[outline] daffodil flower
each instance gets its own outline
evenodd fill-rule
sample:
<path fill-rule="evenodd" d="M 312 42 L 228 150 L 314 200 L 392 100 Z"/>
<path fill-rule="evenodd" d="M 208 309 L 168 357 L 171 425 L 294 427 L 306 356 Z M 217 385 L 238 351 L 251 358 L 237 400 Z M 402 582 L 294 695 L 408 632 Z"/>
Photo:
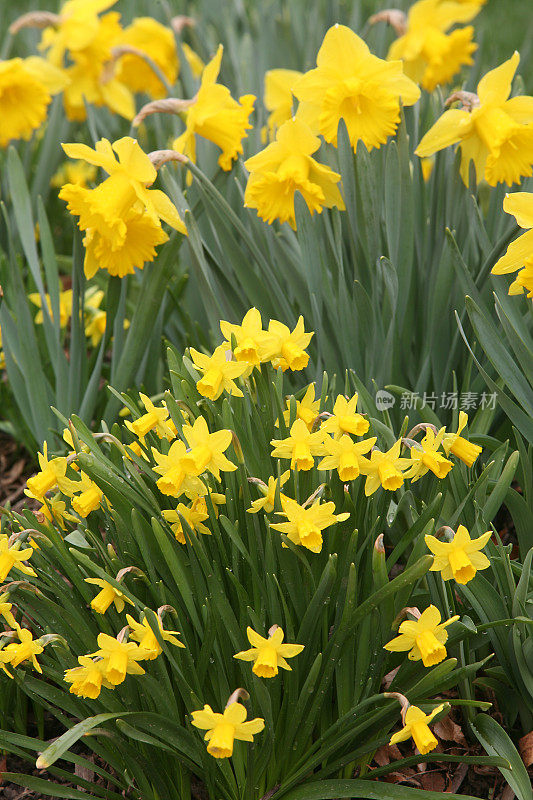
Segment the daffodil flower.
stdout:
<path fill-rule="evenodd" d="M 215 758 L 225 758 L 233 756 L 234 739 L 249 742 L 253 741 L 253 736 L 262 731 L 264 727 L 264 720 L 259 717 L 246 722 L 247 713 L 246 708 L 238 702 L 234 702 L 227 707 L 222 714 L 213 712 L 210 706 L 206 704 L 201 710 L 192 712 L 192 725 L 198 728 L 207 730 L 204 739 L 208 742 L 207 752 Z"/>
<path fill-rule="evenodd" d="M 283 643 L 284 632 L 278 625 L 266 639 L 254 631 L 251 627 L 247 627 L 247 637 L 253 648 L 235 654 L 234 658 L 245 661 L 255 661 L 252 670 L 258 677 L 271 678 L 277 676 L 279 667 L 290 671 L 292 667 L 287 663 L 286 658 L 291 658 L 297 655 L 304 649 L 304 645 Z"/>
<path fill-rule="evenodd" d="M 413 661 L 422 660 L 425 667 L 432 667 L 445 659 L 447 654 L 445 646 L 448 636 L 446 627 L 459 619 L 457 615 L 441 623 L 441 613 L 434 605 L 430 605 L 416 620 L 405 620 L 399 627 L 399 635 L 384 646 L 385 649 L 394 652 L 409 651 L 408 658 Z"/>
<path fill-rule="evenodd" d="M 454 578 L 457 583 L 464 585 L 474 578 L 477 571 L 485 569 L 490 566 L 490 560 L 481 552 L 491 537 L 491 531 L 486 532 L 477 539 L 471 539 L 470 535 L 465 526 L 460 524 L 450 543 L 442 541 L 431 535 L 424 536 L 426 544 L 435 557 L 430 570 L 441 572 L 442 579 L 446 581 Z"/>
<path fill-rule="evenodd" d="M 427 754 L 437 746 L 438 741 L 431 731 L 428 726 L 431 722 L 444 708 L 444 704 L 440 704 L 427 716 L 420 708 L 410 705 L 405 714 L 404 727 L 392 736 L 389 743 L 390 745 L 397 744 L 412 737 L 419 752 L 423 755 Z"/>

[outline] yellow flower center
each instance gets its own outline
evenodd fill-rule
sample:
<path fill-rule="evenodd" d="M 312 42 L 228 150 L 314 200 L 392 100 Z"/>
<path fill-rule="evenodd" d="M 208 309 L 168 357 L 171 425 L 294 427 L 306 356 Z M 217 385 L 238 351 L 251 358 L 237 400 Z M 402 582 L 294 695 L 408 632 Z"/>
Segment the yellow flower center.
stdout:
<path fill-rule="evenodd" d="M 301 470 L 311 470 L 314 464 L 314 460 L 309 447 L 305 442 L 297 442 L 294 447 L 292 457 L 291 466 Z"/>
<path fill-rule="evenodd" d="M 104 614 L 112 603 L 115 597 L 115 591 L 111 585 L 106 585 L 96 597 L 92 601 L 90 605 L 97 613 Z"/>
<path fill-rule="evenodd" d="M 490 107 L 483 110 L 476 122 L 476 130 L 479 137 L 490 151 L 497 157 L 501 147 L 521 127 L 506 112 L 498 108 Z"/>
<path fill-rule="evenodd" d="M 180 488 L 186 475 L 181 465 L 172 468 L 163 476 L 157 481 L 157 485 L 161 492 L 164 494 L 172 496 L 177 496 Z"/>
<path fill-rule="evenodd" d="M 235 733 L 235 727 L 232 723 L 226 722 L 220 722 L 215 727 L 212 732 L 207 748 L 208 753 L 216 758 L 222 758 L 231 757 L 233 750 L 233 744 Z"/>
<path fill-rule="evenodd" d="M 460 436 L 458 436 L 453 443 L 450 449 L 453 454 L 462 461 L 470 468 L 474 463 L 482 448 L 472 443 Z"/>
<path fill-rule="evenodd" d="M 299 370 L 304 369 L 307 365 L 310 357 L 298 346 L 293 342 L 289 340 L 282 345 L 281 354 L 286 361 L 291 370 Z"/>
<path fill-rule="evenodd" d="M 254 339 L 246 336 L 234 350 L 234 354 L 237 361 L 244 361 L 257 366 L 260 362 L 258 348 L 257 344 Z"/>
<path fill-rule="evenodd" d="M 451 468 L 451 464 L 450 464 L 438 454 L 433 452 L 424 452 L 421 458 L 422 463 L 440 479 L 444 478 Z"/>
<path fill-rule="evenodd" d="M 158 415 L 155 411 L 145 414 L 133 422 L 131 426 L 135 434 L 140 437 L 143 437 L 157 426 L 159 419 Z"/>
<path fill-rule="evenodd" d="M 378 476 L 383 487 L 387 490 L 392 491 L 400 487 L 403 482 L 403 477 L 399 471 L 396 468 L 392 462 L 385 459 L 378 466 Z"/>
<path fill-rule="evenodd" d="M 437 639 L 432 631 L 424 631 L 416 635 L 416 643 L 421 654 L 424 666 L 429 667 L 437 664 L 446 658 L 446 648 Z"/>
<path fill-rule="evenodd" d="M 193 448 L 188 455 L 184 457 L 183 461 L 185 465 L 190 465 L 191 471 L 193 470 L 199 474 L 205 470 L 212 458 L 212 451 L 207 445 L 202 444 Z"/>
<path fill-rule="evenodd" d="M 349 481 L 358 477 L 360 473 L 358 460 L 356 454 L 352 452 L 345 452 L 340 455 L 338 472 L 339 476 L 342 481 Z"/>
<path fill-rule="evenodd" d="M 215 399 L 221 386 L 223 379 L 223 375 L 222 370 L 218 367 L 212 367 L 206 371 L 205 375 L 199 380 L 197 385 L 200 393 L 210 399 Z"/>
<path fill-rule="evenodd" d="M 436 747 L 438 743 L 437 740 L 425 722 L 422 721 L 412 724 L 411 729 L 411 733 L 416 746 L 421 754 L 425 755 Z"/>
<path fill-rule="evenodd" d="M 102 675 L 100 671 L 96 668 L 88 668 L 84 676 L 82 677 L 77 685 L 75 683 L 71 688 L 71 692 L 76 685 L 76 693 L 83 697 L 87 697 L 94 700 L 100 693 L 102 681 Z"/>
<path fill-rule="evenodd" d="M 320 552 L 322 547 L 322 535 L 319 527 L 304 519 L 298 523 L 298 534 L 301 544 L 313 552 Z"/>
<path fill-rule="evenodd" d="M 106 670 L 106 679 L 113 685 L 118 685 L 125 679 L 128 662 L 128 655 L 126 651 L 121 648 L 116 648 L 110 655 Z"/>
<path fill-rule="evenodd" d="M 448 556 L 449 562 L 454 578 L 458 583 L 463 585 L 475 577 L 476 571 L 465 551 L 461 548 L 457 548 L 450 551 Z"/>
<path fill-rule="evenodd" d="M 351 415 L 339 416 L 337 419 L 339 427 L 343 432 L 359 436 L 365 434 L 369 427 L 368 421 L 359 415 Z"/>
<path fill-rule="evenodd" d="M 28 480 L 27 483 L 28 488 L 36 497 L 41 498 L 55 486 L 57 479 L 55 471 L 50 467 L 49 467 Z"/>
<path fill-rule="evenodd" d="M 88 514 L 99 507 L 102 493 L 97 487 L 92 487 L 82 493 L 79 497 L 73 499 L 72 506 L 77 513 L 84 518 L 88 516 Z"/>
<path fill-rule="evenodd" d="M 252 670 L 257 676 L 265 678 L 271 678 L 278 674 L 277 657 L 276 649 L 271 645 L 267 644 L 259 650 L 258 655 Z"/>

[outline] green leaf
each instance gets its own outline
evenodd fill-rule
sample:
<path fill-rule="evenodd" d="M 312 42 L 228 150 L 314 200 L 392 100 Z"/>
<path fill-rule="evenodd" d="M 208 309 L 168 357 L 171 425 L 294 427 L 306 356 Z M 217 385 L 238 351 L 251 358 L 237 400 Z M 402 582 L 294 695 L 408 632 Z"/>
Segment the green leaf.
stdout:
<path fill-rule="evenodd" d="M 379 783 L 367 780 L 353 779 L 349 780 L 327 780 L 308 783 L 304 786 L 294 789 L 286 794 L 282 792 L 272 795 L 272 800 L 283 797 L 284 800 L 335 800 L 339 798 L 351 798 L 351 800 L 442 800 L 443 794 L 439 792 L 428 791 L 391 784 Z M 447 800 L 480 800 L 469 795 L 446 794 Z"/>
<path fill-rule="evenodd" d="M 47 769 L 67 751 L 74 744 L 81 738 L 89 733 L 95 727 L 111 720 L 121 717 L 127 716 L 128 712 L 121 712 L 119 713 L 105 713 L 90 717 L 78 723 L 59 737 L 47 748 L 41 753 L 36 762 L 37 769 Z"/>
<path fill-rule="evenodd" d="M 517 796 L 518 800 L 532 800 L 533 792 L 527 770 L 520 756 L 509 737 L 500 725 L 491 717 L 485 714 L 478 714 L 471 724 L 473 732 L 489 755 L 502 756 L 511 764 L 508 769 L 500 767 L 502 774 Z"/>

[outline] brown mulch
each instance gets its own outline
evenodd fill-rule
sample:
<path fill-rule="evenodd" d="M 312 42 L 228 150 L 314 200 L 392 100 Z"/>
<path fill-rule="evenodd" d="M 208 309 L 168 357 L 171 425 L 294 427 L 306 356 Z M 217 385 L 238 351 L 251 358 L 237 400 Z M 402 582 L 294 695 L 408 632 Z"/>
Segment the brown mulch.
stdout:
<path fill-rule="evenodd" d="M 35 463 L 28 453 L 15 440 L 3 433 L 0 433 L 0 506 L 10 505 L 11 509 L 18 511 L 22 510 L 23 506 L 28 504 L 29 499 L 23 494 L 27 479 L 36 469 Z"/>

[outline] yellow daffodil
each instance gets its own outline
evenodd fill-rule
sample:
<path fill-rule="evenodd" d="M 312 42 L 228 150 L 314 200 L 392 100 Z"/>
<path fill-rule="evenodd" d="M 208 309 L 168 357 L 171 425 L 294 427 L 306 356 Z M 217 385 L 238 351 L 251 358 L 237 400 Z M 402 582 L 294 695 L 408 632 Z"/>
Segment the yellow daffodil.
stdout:
<path fill-rule="evenodd" d="M 12 642 L 5 647 L 2 652 L 8 662 L 11 666 L 16 667 L 22 663 L 29 660 L 37 672 L 42 673 L 42 669 L 37 660 L 36 656 L 42 653 L 44 648 L 39 640 L 34 640 L 31 631 L 17 625 L 16 630 L 19 641 L 18 643 Z"/>
<path fill-rule="evenodd" d="M 44 29 L 39 47 L 40 51 L 47 51 L 47 58 L 54 64 L 61 67 L 66 54 L 72 57 L 86 49 L 98 37 L 101 20 L 98 15 L 113 6 L 118 0 L 67 0 L 63 4 L 57 17 L 51 24 Z"/>
<path fill-rule="evenodd" d="M 406 75 L 429 92 L 433 91 L 437 85 L 449 82 L 462 66 L 474 63 L 472 56 L 477 46 L 472 42 L 474 30 L 472 26 L 456 28 L 450 33 L 446 33 L 453 25 L 470 21 L 478 12 L 480 7 L 476 2 L 459 2 L 436 0 L 419 0 L 410 7 L 405 23 L 405 30 L 389 49 L 388 58 L 392 60 L 401 59 L 403 63 Z"/>
<path fill-rule="evenodd" d="M 317 470 L 322 471 L 337 470 L 340 480 L 344 482 L 350 481 L 355 479 L 359 476 L 361 471 L 360 462 L 361 456 L 369 452 L 376 442 L 376 436 L 359 442 L 354 442 L 348 435 L 344 434 L 338 439 L 334 439 L 329 436 L 324 437 L 324 451 L 326 455 L 317 466 Z"/>
<path fill-rule="evenodd" d="M 84 472 L 80 472 L 80 481 L 69 481 L 69 485 L 64 488 L 63 492 L 72 498 L 71 503 L 72 509 L 81 517 L 86 518 L 91 512 L 100 508 L 103 497 L 103 492 L 97 484 Z"/>
<path fill-rule="evenodd" d="M 132 422 L 125 420 L 125 426 L 142 440 L 151 431 L 155 432 L 157 436 L 161 439 L 165 438 L 170 441 L 175 438 L 175 433 L 169 422 L 169 412 L 165 405 L 157 408 L 147 395 L 139 392 L 139 396 L 147 413 L 143 414 L 137 419 Z"/>
<path fill-rule="evenodd" d="M 242 397 L 243 393 L 233 381 L 245 373 L 248 365 L 240 361 L 233 360 L 233 354 L 228 344 L 224 343 L 216 348 L 211 356 L 201 353 L 193 348 L 189 348 L 194 365 L 203 374 L 196 384 L 199 394 L 215 401 L 224 391 L 231 395 Z"/>
<path fill-rule="evenodd" d="M 468 415 L 463 411 L 459 411 L 458 427 L 456 433 L 444 433 L 442 440 L 442 446 L 447 456 L 451 453 L 464 462 L 471 469 L 478 456 L 482 451 L 481 447 L 470 442 L 459 434 L 465 428 L 468 422 Z"/>
<path fill-rule="evenodd" d="M 6 591 L 5 593 L 0 594 L 0 614 L 11 628 L 15 629 L 17 625 L 16 621 L 11 610 L 13 607 L 12 603 L 7 602 L 9 595 Z"/>
<path fill-rule="evenodd" d="M 265 341 L 268 336 L 267 332 L 263 330 L 260 312 L 255 308 L 251 308 L 245 315 L 240 326 L 226 321 L 220 321 L 221 332 L 228 342 L 231 342 L 232 336 L 235 337 L 236 344 L 233 354 L 235 358 L 238 362 L 246 362 L 247 365 L 254 366 L 258 366 L 265 356 Z"/>
<path fill-rule="evenodd" d="M 211 531 L 203 523 L 210 517 L 204 500 L 204 507 L 196 505 L 194 500 L 191 506 L 187 506 L 180 502 L 175 510 L 163 510 L 162 515 L 169 524 L 178 542 L 182 544 L 186 543 L 185 535 L 182 523 L 182 517 L 191 530 L 204 534 L 210 535 Z"/>
<path fill-rule="evenodd" d="M 101 591 L 94 597 L 90 604 L 91 608 L 100 614 L 104 614 L 112 603 L 113 603 L 118 613 L 123 611 L 125 603 L 133 605 L 132 601 L 127 597 L 120 590 L 113 586 L 107 580 L 96 578 L 86 578 L 84 582 L 101 587 Z"/>
<path fill-rule="evenodd" d="M 56 496 L 44 498 L 43 505 L 38 509 L 38 513 L 42 514 L 46 520 L 53 524 L 57 524 L 62 530 L 66 530 L 66 521 L 73 522 L 78 522 L 77 518 L 66 511 L 66 504 L 63 500 L 59 499 L 59 495 Z M 30 492 L 27 496 L 32 496 Z"/>
<path fill-rule="evenodd" d="M 186 234 L 186 229 L 174 205 L 162 191 L 147 188 L 156 180 L 157 172 L 150 159 L 132 137 L 124 137 L 111 144 L 106 138 L 97 142 L 94 150 L 82 144 L 64 144 L 63 148 L 68 156 L 86 161 L 105 170 L 110 176 L 94 189 L 87 189 L 75 184 L 65 184 L 58 195 L 65 200 L 70 213 L 79 217 L 78 227 L 85 232 L 84 242 L 86 247 L 84 267 L 87 278 L 92 278 L 98 269 L 103 268 L 120 277 L 133 272 L 135 267 L 142 269 L 144 262 L 154 260 L 155 246 L 169 239 L 161 226 L 161 219 L 181 233 Z"/>
<path fill-rule="evenodd" d="M 259 717 L 246 722 L 247 713 L 246 708 L 238 702 L 234 702 L 227 706 L 222 714 L 213 711 L 209 705 L 204 705 L 203 709 L 192 712 L 192 725 L 207 732 L 204 738 L 208 743 L 207 752 L 215 758 L 224 758 L 231 757 L 233 752 L 234 739 L 249 742 L 253 741 L 253 736 L 262 731 L 264 727 L 264 720 Z"/>
<path fill-rule="evenodd" d="M 443 479 L 453 467 L 453 463 L 444 457 L 438 450 L 442 443 L 444 432 L 444 427 L 436 434 L 432 428 L 428 428 L 424 437 L 418 445 L 410 448 L 411 466 L 406 472 L 404 477 L 410 478 L 413 483 L 418 480 L 429 471 L 436 475 L 439 479 Z"/>
<path fill-rule="evenodd" d="M 6 147 L 10 141 L 20 139 L 28 140 L 44 121 L 53 95 L 63 90 L 68 85 L 68 79 L 64 72 L 41 58 L 32 56 L 26 59 L 16 58 L 0 61 L 0 117 L 2 121 L 0 128 L 0 148 Z"/>
<path fill-rule="evenodd" d="M 490 560 L 481 552 L 491 537 L 490 531 L 473 540 L 465 526 L 460 525 L 450 542 L 444 542 L 431 535 L 425 535 L 426 544 L 435 557 L 430 570 L 441 572 L 442 579 L 446 581 L 454 578 L 457 583 L 464 585 L 474 578 L 477 571 L 485 569 L 490 566 Z"/>
<path fill-rule="evenodd" d="M 245 661 L 255 661 L 252 670 L 258 677 L 271 678 L 277 676 L 279 667 L 290 671 L 291 667 L 285 659 L 296 656 L 304 649 L 304 645 L 283 643 L 284 633 L 280 627 L 274 625 L 275 629 L 270 633 L 268 638 L 263 637 L 254 631 L 251 627 L 247 627 L 247 637 L 253 648 L 235 654 L 234 658 Z"/>
<path fill-rule="evenodd" d="M 166 27 L 151 17 L 136 17 L 130 25 L 124 29 L 120 38 L 119 45 L 125 45 L 140 51 L 148 56 L 161 71 L 170 86 L 175 83 L 179 70 L 179 64 L 175 39 L 171 29 Z M 147 62 L 137 54 L 126 53 L 119 58 L 116 75 L 117 79 L 134 92 L 143 92 L 154 98 L 167 97 L 167 89 Z"/>
<path fill-rule="evenodd" d="M 78 662 L 80 666 L 68 669 L 64 673 L 64 681 L 71 684 L 69 692 L 77 696 L 92 699 L 96 699 L 100 694 L 102 685 L 106 685 L 112 689 L 111 685 L 104 678 L 103 668 L 104 662 L 102 659 L 94 660 L 88 656 L 78 656 Z"/>
<path fill-rule="evenodd" d="M 291 427 L 289 436 L 282 440 L 271 440 L 270 444 L 273 446 L 272 457 L 291 460 L 291 468 L 306 471 L 311 469 L 314 465 L 314 456 L 321 456 L 325 454 L 324 439 L 324 434 L 322 430 L 311 433 L 302 419 L 297 419 Z"/>
<path fill-rule="evenodd" d="M 173 148 L 187 156 L 195 163 L 196 157 L 195 135 L 197 134 L 217 145 L 222 151 L 217 162 L 224 171 L 231 170 L 232 162 L 243 152 L 242 141 L 252 127 L 248 119 L 254 108 L 255 96 L 250 94 L 241 96 L 238 102 L 232 98 L 228 88 L 216 82 L 220 69 L 224 46 L 220 45 L 215 56 L 203 70 L 200 89 L 186 112 L 186 131 L 174 141 Z"/>
<path fill-rule="evenodd" d="M 250 173 L 244 197 L 245 207 L 256 209 L 260 218 L 271 224 L 276 219 L 282 222 L 288 222 L 295 230 L 296 224 L 294 202 L 296 191 L 302 195 L 311 214 L 320 213 L 324 207 L 329 208 L 335 206 L 342 210 L 345 206 L 338 186 L 341 176 L 328 167 L 315 160 L 312 156 L 320 147 L 320 140 L 298 116 L 283 123 L 277 132 L 275 141 L 270 144 L 262 151 L 246 161 L 245 166 Z"/>
<path fill-rule="evenodd" d="M 378 147 L 394 134 L 400 121 L 400 102 L 405 106 L 414 105 L 420 96 L 420 89 L 404 74 L 401 61 L 385 61 L 371 54 L 365 42 L 346 26 L 336 24 L 328 30 L 317 55 L 317 67 L 308 72 L 293 85 L 292 91 L 305 107 L 306 118 L 313 129 L 324 137 L 327 142 L 337 145 L 337 133 L 340 120 L 344 118 L 351 144 L 355 149 L 358 141 L 362 141 L 368 149 Z"/>
<path fill-rule="evenodd" d="M 34 570 L 23 562 L 31 558 L 33 551 L 32 547 L 20 549 L 20 542 L 15 541 L 13 545 L 9 545 L 9 538 L 7 534 L 0 534 L 0 583 L 3 583 L 10 571 L 13 568 L 27 575 L 35 577 L 36 574 Z"/>
<path fill-rule="evenodd" d="M 370 496 L 381 486 L 388 491 L 393 491 L 399 488 L 404 482 L 404 476 L 401 470 L 405 470 L 411 463 L 409 459 L 399 457 L 402 443 L 400 439 L 388 451 L 384 453 L 376 449 L 371 452 L 370 459 L 361 458 L 360 466 L 361 474 L 366 475 L 365 488 L 365 495 Z"/>
<path fill-rule="evenodd" d="M 533 152 L 533 98 L 528 96 L 517 96 L 509 99 L 513 78 L 521 58 L 516 51 L 511 58 L 485 75 L 478 84 L 476 96 L 466 93 L 457 93 L 457 98 L 463 102 L 463 109 L 456 108 L 447 110 L 424 136 L 415 152 L 419 157 L 425 157 L 456 143 L 461 149 L 461 177 L 468 186 L 470 161 L 474 163 L 477 180 L 484 178 L 493 186 L 500 182 L 511 185 L 532 174 Z"/>
<path fill-rule="evenodd" d="M 104 678 L 113 686 L 120 684 L 125 680 L 126 674 L 142 675 L 146 672 L 137 662 L 146 658 L 146 652 L 133 642 L 119 642 L 117 639 L 101 632 L 97 638 L 98 650 L 89 654 L 89 658 L 100 657 L 104 660 L 101 667 Z"/>
<path fill-rule="evenodd" d="M 302 419 L 310 431 L 312 431 L 314 425 L 317 420 L 320 408 L 320 397 L 315 400 L 315 384 L 311 383 L 308 387 L 302 399 L 296 401 L 296 419 Z M 286 403 L 287 409 L 283 414 L 285 423 L 288 427 L 290 420 L 290 398 Z M 278 421 L 275 425 L 278 426 Z"/>
<path fill-rule="evenodd" d="M 502 275 L 519 270 L 518 275 L 510 286 L 509 295 L 521 294 L 525 290 L 528 298 L 533 299 L 533 229 L 533 193 L 521 192 L 505 195 L 503 206 L 505 212 L 514 216 L 519 226 L 524 229 L 528 229 L 509 245 L 506 254 L 498 260 L 492 270 L 493 274 Z"/>
<path fill-rule="evenodd" d="M 349 513 L 335 514 L 335 506 L 333 502 L 321 503 L 318 498 L 310 507 L 305 508 L 294 500 L 283 495 L 281 499 L 283 512 L 276 512 L 287 517 L 288 522 L 271 524 L 271 528 L 287 535 L 290 541 L 297 545 L 301 545 L 315 553 L 322 552 L 322 530 L 338 522 L 342 522 L 349 518 Z"/>
<path fill-rule="evenodd" d="M 59 317 L 60 327 L 63 328 L 67 325 L 71 317 L 72 311 L 72 290 L 68 290 L 59 292 Z M 40 309 L 34 318 L 35 324 L 43 324 L 43 319 L 42 300 L 41 296 L 38 292 L 27 295 L 29 300 Z M 46 304 L 50 317 L 53 322 L 53 316 L 50 296 L 46 293 Z"/>
<path fill-rule="evenodd" d="M 220 471 L 233 471 L 237 469 L 236 465 L 229 461 L 224 454 L 232 440 L 232 431 L 223 429 L 210 434 L 205 418 L 201 416 L 195 420 L 193 425 L 183 425 L 183 434 L 190 448 L 185 460 L 197 469 L 199 474 L 207 470 L 213 474 L 217 481 L 220 481 Z"/>
<path fill-rule="evenodd" d="M 146 617 L 143 617 L 142 623 L 136 622 L 128 613 L 126 617 L 130 630 L 130 638 L 139 643 L 140 650 L 146 651 L 145 660 L 153 660 L 162 653 L 162 649 Z M 165 630 L 159 617 L 157 617 L 158 627 L 162 639 L 178 647 L 185 648 L 184 644 L 176 638 L 180 633 L 177 631 L 169 631 Z"/>
<path fill-rule="evenodd" d="M 268 336 L 265 340 L 265 360 L 271 360 L 274 369 L 298 371 L 306 368 L 309 361 L 309 356 L 305 351 L 309 344 L 314 332 L 305 332 L 303 316 L 300 316 L 292 333 L 286 325 L 276 320 L 270 320 L 268 331 Z"/>
<path fill-rule="evenodd" d="M 405 620 L 399 627 L 399 635 L 384 646 L 385 649 L 394 652 L 409 651 L 408 658 L 413 661 L 422 660 L 425 667 L 432 667 L 445 659 L 447 654 L 445 646 L 448 636 L 446 627 L 459 619 L 457 615 L 441 623 L 441 613 L 434 605 L 430 605 L 416 620 Z"/>
<path fill-rule="evenodd" d="M 72 162 L 66 160 L 52 177 L 49 185 L 54 188 L 59 188 L 67 183 L 78 185 L 86 189 L 89 183 L 95 182 L 97 175 L 97 168 L 80 160 Z"/>
<path fill-rule="evenodd" d="M 427 754 L 437 746 L 438 742 L 428 726 L 435 716 L 441 712 L 444 708 L 444 704 L 440 704 L 427 716 L 422 710 L 415 706 L 409 706 L 405 714 L 404 727 L 392 736 L 389 743 L 391 745 L 395 745 L 412 737 L 419 752 L 423 755 Z"/>
<path fill-rule="evenodd" d="M 290 476 L 290 469 L 280 475 L 279 479 L 272 476 L 268 478 L 268 484 L 260 482 L 257 484 L 264 496 L 252 502 L 251 507 L 246 510 L 250 513 L 258 513 L 262 508 L 268 514 L 274 510 L 275 502 L 275 497 L 278 484 L 278 479 L 280 488 L 286 483 Z"/>
<path fill-rule="evenodd" d="M 322 424 L 322 430 L 333 435 L 336 439 L 345 434 L 360 436 L 364 435 L 369 429 L 369 424 L 368 420 L 356 411 L 358 399 L 357 393 L 349 399 L 342 395 L 338 395 L 333 408 L 333 413 Z"/>
<path fill-rule="evenodd" d="M 40 468 L 39 472 L 27 481 L 27 491 L 42 502 L 46 493 L 57 485 L 61 489 L 70 483 L 65 477 L 67 465 L 67 460 L 63 457 L 59 457 L 48 460 L 47 442 L 45 441 L 43 445 L 43 453 L 38 453 L 38 459 Z"/>
<path fill-rule="evenodd" d="M 186 444 L 179 438 L 171 444 L 168 454 L 162 454 L 152 447 L 152 453 L 157 463 L 153 470 L 162 476 L 157 481 L 157 486 L 163 494 L 177 497 L 183 494 L 193 497 L 208 492 L 205 486 L 199 478 L 200 471 L 194 461 L 189 458 Z"/>
<path fill-rule="evenodd" d="M 86 103 L 107 107 L 114 112 L 131 120 L 136 112 L 132 92 L 115 75 L 113 48 L 120 43 L 122 32 L 119 14 L 111 11 L 100 18 L 99 14 L 114 5 L 117 0 L 67 0 L 53 24 L 44 29 L 39 49 L 46 52 L 48 60 L 57 67 L 68 65 L 65 70 L 69 83 L 64 93 L 64 107 L 69 120 L 83 121 L 86 117 Z"/>
<path fill-rule="evenodd" d="M 282 124 L 293 117 L 293 95 L 291 89 L 296 80 L 301 77 L 303 73 L 290 69 L 273 69 L 265 72 L 264 83 L 264 104 L 266 108 L 270 113 L 267 122 L 269 131 L 271 136 L 275 133 L 276 129 L 280 128 Z"/>

